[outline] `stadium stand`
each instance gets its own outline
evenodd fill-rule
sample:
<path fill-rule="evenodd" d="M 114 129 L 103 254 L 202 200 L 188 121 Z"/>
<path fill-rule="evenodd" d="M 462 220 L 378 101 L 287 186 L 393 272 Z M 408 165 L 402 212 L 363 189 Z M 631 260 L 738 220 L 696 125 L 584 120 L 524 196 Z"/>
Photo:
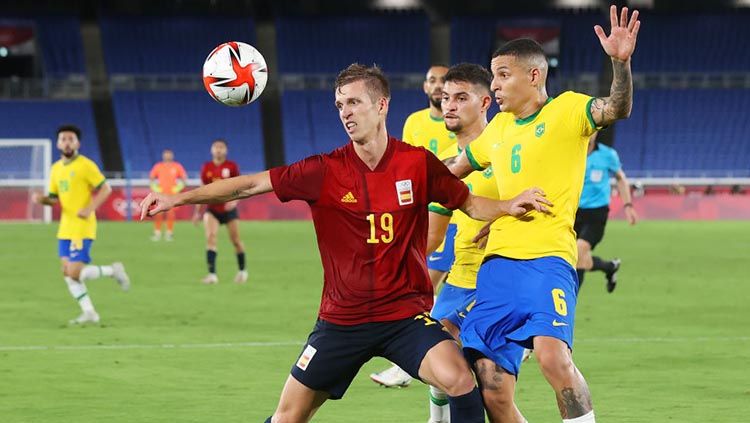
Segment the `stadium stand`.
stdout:
<path fill-rule="evenodd" d="M 79 19 L 72 17 L 38 17 L 33 19 L 38 37 L 38 43 L 41 47 L 45 76 L 65 76 L 71 74 L 85 74 L 85 68 L 84 51 L 81 36 Z"/>
<path fill-rule="evenodd" d="M 3 125 L 0 134 L 0 138 L 36 138 L 49 139 L 53 141 L 53 152 L 57 128 L 64 124 L 74 124 L 82 129 L 82 144 L 81 153 L 89 157 L 101 166 L 101 155 L 90 101 L 57 100 L 53 101 L 47 100 L 0 100 L 0 114 L 2 121 L 10 124 Z M 0 162 L 0 172 L 6 175 L 13 175 L 19 172 L 28 171 L 28 163 L 16 163 L 11 160 Z"/>
<path fill-rule="evenodd" d="M 210 158 L 210 142 L 217 138 L 223 138 L 228 142 L 230 158 L 238 163 L 243 172 L 265 170 L 259 107 L 229 108 L 213 101 L 204 91 L 150 91 L 146 92 L 132 91 L 119 91 L 114 93 L 113 100 L 119 137 L 127 167 L 133 172 L 146 172 L 160 159 L 162 150 L 166 148 L 174 149 L 176 157 L 192 176 L 200 170 L 201 164 Z"/>

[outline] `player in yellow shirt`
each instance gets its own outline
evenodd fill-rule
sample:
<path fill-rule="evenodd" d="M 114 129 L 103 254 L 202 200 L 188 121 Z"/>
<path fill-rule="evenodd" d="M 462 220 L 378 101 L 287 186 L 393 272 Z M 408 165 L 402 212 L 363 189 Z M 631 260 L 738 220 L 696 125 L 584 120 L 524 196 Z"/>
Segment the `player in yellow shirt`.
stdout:
<path fill-rule="evenodd" d="M 547 63 L 541 45 L 527 38 L 511 41 L 496 51 L 491 62 L 493 77 L 492 88 L 501 111 L 481 134 L 450 167 L 454 174 L 463 176 L 473 170 L 481 170 L 491 165 L 496 176 L 500 198 L 508 198 L 530 185 L 540 187 L 553 205 L 547 213 L 532 211 L 522 219 L 500 218 L 492 224 L 484 260 L 477 277 L 476 304 L 463 322 L 461 338 L 465 352 L 474 367 L 491 421 L 526 422 L 514 402 L 514 390 L 524 348 L 533 348 L 543 374 L 555 392 L 563 422 L 588 423 L 595 422 L 591 396 L 585 380 L 572 361 L 573 331 L 578 283 L 576 275 L 576 239 L 573 226 L 584 177 L 588 139 L 597 129 L 629 116 L 632 105 L 632 79 L 630 63 L 640 25 L 636 11 L 629 20 L 626 7 L 618 18 L 617 7 L 611 6 L 611 33 L 608 37 L 599 25 L 594 28 L 606 53 L 611 57 L 614 71 L 610 97 L 596 98 L 568 91 L 553 99 L 546 94 Z"/>
<path fill-rule="evenodd" d="M 91 265 L 90 250 L 96 235 L 97 222 L 95 212 L 111 193 L 111 188 L 95 163 L 79 153 L 81 129 L 71 125 L 60 127 L 57 132 L 57 146 L 62 156 L 51 168 L 48 196 L 36 196 L 37 203 L 48 205 L 61 204 L 60 224 L 57 235 L 58 241 L 58 251 L 66 284 L 71 295 L 77 300 L 82 312 L 80 316 L 70 321 L 71 324 L 97 323 L 100 319 L 87 292 L 86 281 L 97 279 L 103 276 L 113 277 L 124 291 L 129 289 L 130 281 L 122 263 L 116 262 L 109 265 Z"/>
<path fill-rule="evenodd" d="M 445 127 L 441 106 L 443 88 L 448 67 L 443 65 L 433 65 L 428 70 L 423 85 L 423 89 L 428 99 L 429 107 L 413 113 L 407 118 L 404 124 L 402 140 L 412 145 L 424 147 L 436 155 L 456 145 L 456 135 Z M 428 255 L 427 264 L 429 274 L 435 290 L 444 279 L 454 260 L 453 247 L 453 242 L 456 230 L 455 225 L 450 225 L 443 241 L 433 254 Z M 390 378 L 383 374 L 383 379 Z M 404 372 L 403 377 L 409 377 Z"/>

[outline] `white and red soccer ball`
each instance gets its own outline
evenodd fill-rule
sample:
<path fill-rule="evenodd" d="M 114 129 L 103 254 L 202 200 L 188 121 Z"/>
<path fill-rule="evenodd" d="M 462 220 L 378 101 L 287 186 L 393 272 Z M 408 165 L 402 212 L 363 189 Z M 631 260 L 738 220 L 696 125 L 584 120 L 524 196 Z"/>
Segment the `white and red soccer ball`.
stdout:
<path fill-rule="evenodd" d="M 204 63 L 203 70 L 203 80 L 205 88 L 212 98 L 223 104 L 234 107 L 246 105 L 256 100 L 261 94 L 266 86 L 268 74 L 265 60 L 258 50 L 246 43 L 233 41 L 219 45 L 209 54 Z"/>

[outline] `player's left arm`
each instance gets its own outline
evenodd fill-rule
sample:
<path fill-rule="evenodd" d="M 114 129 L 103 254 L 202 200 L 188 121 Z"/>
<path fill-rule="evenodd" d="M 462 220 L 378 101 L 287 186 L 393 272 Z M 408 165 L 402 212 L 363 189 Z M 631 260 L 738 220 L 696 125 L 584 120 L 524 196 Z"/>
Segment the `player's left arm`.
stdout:
<path fill-rule="evenodd" d="M 614 174 L 617 182 L 617 187 L 619 194 L 624 206 L 624 211 L 627 219 L 630 224 L 633 225 L 637 223 L 639 219 L 638 215 L 633 206 L 629 180 L 628 180 L 626 175 L 622 169 L 621 169 Z"/>
<path fill-rule="evenodd" d="M 598 127 L 607 126 L 620 119 L 629 118 L 632 109 L 633 91 L 631 64 L 631 57 L 635 48 L 637 36 L 640 26 L 638 18 L 639 13 L 636 9 L 628 19 L 628 8 L 624 6 L 618 19 L 617 7 L 613 4 L 610 9 L 611 33 L 607 35 L 601 26 L 597 25 L 593 28 L 604 50 L 611 57 L 613 69 L 613 78 L 609 97 L 597 97 L 591 102 L 589 111 L 594 121 Z"/>
<path fill-rule="evenodd" d="M 172 195 L 156 193 L 151 193 L 140 203 L 141 219 L 163 212 L 178 206 L 189 204 L 199 204 L 218 203 L 242 199 L 273 191 L 269 171 L 264 172 L 248 175 L 244 175 L 216 181 L 196 189 Z"/>
<path fill-rule="evenodd" d="M 551 202 L 545 198 L 545 193 L 539 188 L 534 187 L 526 190 L 517 196 L 509 200 L 494 200 L 469 193 L 468 197 L 460 209 L 465 213 L 475 220 L 488 221 L 493 221 L 502 216 L 509 215 L 516 217 L 520 217 L 533 210 L 543 213 L 549 213 L 547 206 L 552 206 Z"/>
<path fill-rule="evenodd" d="M 112 189 L 109 184 L 104 180 L 99 186 L 96 191 L 96 193 L 93 197 L 91 203 L 87 206 L 78 211 L 77 215 L 81 218 L 86 218 L 92 213 L 96 211 L 106 200 L 112 193 Z"/>

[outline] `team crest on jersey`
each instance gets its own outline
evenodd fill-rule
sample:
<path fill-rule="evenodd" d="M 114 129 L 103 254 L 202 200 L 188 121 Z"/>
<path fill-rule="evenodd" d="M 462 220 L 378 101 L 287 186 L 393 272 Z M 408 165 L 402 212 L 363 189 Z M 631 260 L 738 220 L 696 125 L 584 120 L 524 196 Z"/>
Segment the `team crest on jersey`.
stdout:
<path fill-rule="evenodd" d="M 491 166 L 490 166 L 482 172 L 482 175 L 485 177 L 483 178 L 489 179 L 493 177 L 493 170 Z"/>
<path fill-rule="evenodd" d="M 535 130 L 535 134 L 537 138 L 541 137 L 544 134 L 545 130 L 545 123 L 541 123 L 537 125 Z"/>
<path fill-rule="evenodd" d="M 398 202 L 400 206 L 408 205 L 414 202 L 413 194 L 412 181 L 409 179 L 396 182 L 396 187 Z"/>
<path fill-rule="evenodd" d="M 228 168 L 223 168 L 221 173 L 222 177 L 223 178 L 225 179 L 230 177 L 230 169 Z"/>
<path fill-rule="evenodd" d="M 448 135 L 449 139 L 455 139 L 456 137 L 455 133 L 451 132 L 450 131 Z"/>

